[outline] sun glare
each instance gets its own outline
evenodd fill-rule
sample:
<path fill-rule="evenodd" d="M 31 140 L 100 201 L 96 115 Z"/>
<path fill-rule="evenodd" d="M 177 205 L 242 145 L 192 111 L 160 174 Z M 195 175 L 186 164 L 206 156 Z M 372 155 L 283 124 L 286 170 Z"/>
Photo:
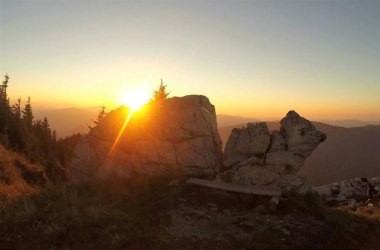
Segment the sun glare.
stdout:
<path fill-rule="evenodd" d="M 150 97 L 150 96 L 145 87 L 142 87 L 142 88 L 131 91 L 126 93 L 123 98 L 123 104 L 129 107 L 130 111 L 126 117 L 126 118 L 108 154 L 107 158 L 108 164 L 106 165 L 110 166 L 112 162 L 115 150 L 118 144 L 120 139 L 123 134 L 125 129 L 133 114 L 149 101 Z"/>
<path fill-rule="evenodd" d="M 129 107 L 132 111 L 136 111 L 149 101 L 150 97 L 149 93 L 147 92 L 146 88 L 142 88 L 126 93 L 123 98 L 123 104 Z"/>

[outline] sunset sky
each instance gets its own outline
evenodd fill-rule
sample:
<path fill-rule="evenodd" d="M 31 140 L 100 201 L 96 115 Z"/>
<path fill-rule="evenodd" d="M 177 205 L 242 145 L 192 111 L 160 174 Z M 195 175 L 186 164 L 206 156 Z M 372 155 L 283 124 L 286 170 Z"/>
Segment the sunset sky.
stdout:
<path fill-rule="evenodd" d="M 310 119 L 345 119 L 349 118 L 380 121 L 380 1 L 162 1 L 83 1 L 0 0 L 0 74 L 9 73 L 10 79 L 9 93 L 12 102 L 20 96 L 25 100 L 30 95 L 35 106 L 66 107 L 76 106 L 81 107 L 105 105 L 111 109 L 121 104 L 125 93 L 147 84 L 147 92 L 156 89 L 162 77 L 173 97 L 191 94 L 202 94 L 208 96 L 219 113 L 260 118 L 279 118 L 292 108 Z"/>

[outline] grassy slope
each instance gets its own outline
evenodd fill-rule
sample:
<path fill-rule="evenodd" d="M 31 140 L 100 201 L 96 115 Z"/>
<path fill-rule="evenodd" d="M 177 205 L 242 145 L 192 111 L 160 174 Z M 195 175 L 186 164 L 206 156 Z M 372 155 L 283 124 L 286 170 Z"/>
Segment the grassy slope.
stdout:
<path fill-rule="evenodd" d="M 112 179 L 79 185 L 73 184 L 51 188 L 16 201 L 0 212 L 0 249 L 46 249 L 54 246 L 59 249 L 222 249 L 251 248 L 260 249 L 376 249 L 380 244 L 380 223 L 340 211 L 320 207 L 314 198 L 309 196 L 305 199 L 294 198 L 281 202 L 277 214 L 263 214 L 264 221 L 290 220 L 292 235 L 285 239 L 283 234 L 272 227 L 251 235 L 251 240 L 195 240 L 191 238 L 176 239 L 165 230 L 170 224 L 169 210 L 175 208 L 181 200 L 188 200 L 190 206 L 201 209 L 209 202 L 214 202 L 222 209 L 228 209 L 237 214 L 253 214 L 254 202 L 238 198 L 240 196 L 185 186 L 169 187 L 166 180 L 149 181 L 139 178 L 128 182 Z"/>
<path fill-rule="evenodd" d="M 20 196 L 32 193 L 38 190 L 40 186 L 47 184 L 48 181 L 42 167 L 36 164 L 32 164 L 22 156 L 14 152 L 10 151 L 6 149 L 0 144 L 0 206 L 2 207 L 16 198 Z"/>

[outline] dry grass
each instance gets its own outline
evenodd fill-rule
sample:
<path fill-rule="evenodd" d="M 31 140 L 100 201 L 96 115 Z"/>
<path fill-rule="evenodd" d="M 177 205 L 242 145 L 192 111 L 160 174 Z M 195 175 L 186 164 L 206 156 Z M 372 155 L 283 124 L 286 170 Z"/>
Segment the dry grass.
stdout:
<path fill-rule="evenodd" d="M 238 217 L 253 213 L 254 200 L 244 197 L 187 186 L 168 186 L 169 179 L 149 179 L 137 177 L 128 181 L 111 177 L 85 184 L 69 184 L 47 188 L 26 197 L 22 197 L 0 210 L 0 249 L 167 249 L 303 249 L 373 249 L 380 244 L 380 223 L 333 209 L 327 209 L 319 206 L 315 196 L 291 199 L 281 205 L 277 214 L 263 214 L 260 224 L 269 221 L 288 221 L 291 234 L 289 240 L 283 241 L 284 235 L 271 227 L 259 234 L 252 235 L 252 239 L 247 241 L 238 241 L 228 238 L 223 241 L 210 240 L 201 242 L 193 239 L 176 239 L 165 230 L 171 223 L 168 211 L 178 206 L 179 200 L 186 200 L 186 204 L 195 208 L 205 206 L 210 202 L 218 204 L 219 210 L 228 209 Z"/>
<path fill-rule="evenodd" d="M 45 184 L 48 182 L 46 177 L 41 166 L 34 164 L 32 164 L 22 156 L 16 153 L 6 149 L 0 144 L 0 206 L 4 206 L 16 199 L 20 196 L 30 194 L 40 189 L 40 186 Z"/>
<path fill-rule="evenodd" d="M 380 208 L 378 207 L 358 207 L 360 208 L 356 209 L 355 214 L 356 215 L 364 217 L 375 220 L 379 220 L 380 222 Z"/>

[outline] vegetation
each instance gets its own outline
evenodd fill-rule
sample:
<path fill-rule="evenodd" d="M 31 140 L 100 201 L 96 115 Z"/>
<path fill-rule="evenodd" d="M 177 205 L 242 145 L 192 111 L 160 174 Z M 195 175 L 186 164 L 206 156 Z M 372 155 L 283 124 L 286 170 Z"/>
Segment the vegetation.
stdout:
<path fill-rule="evenodd" d="M 164 85 L 163 81 L 161 78 L 161 82 L 158 89 L 153 92 L 152 102 L 153 101 L 161 101 L 167 99 L 167 98 L 170 93 L 169 91 L 168 93 L 166 89 L 167 85 Z"/>
<path fill-rule="evenodd" d="M 3 207 L 23 195 L 29 194 L 35 192 L 41 188 L 41 186 L 45 185 L 49 182 L 45 174 L 44 170 L 42 166 L 30 163 L 27 159 L 21 155 L 6 149 L 0 144 L 0 207 Z"/>
<path fill-rule="evenodd" d="M 94 125 L 95 125 L 94 127 L 90 126 L 88 127 L 90 131 L 94 129 L 103 119 L 107 113 L 106 111 L 106 107 L 105 106 L 101 106 L 99 111 L 98 114 L 97 119 L 93 121 Z"/>
<path fill-rule="evenodd" d="M 260 202 L 248 196 L 241 196 L 224 192 L 181 185 L 177 186 L 168 186 L 169 178 L 148 179 L 137 176 L 127 181 L 113 177 L 82 184 L 70 184 L 52 187 L 18 200 L 0 212 L 0 244 L 3 249 L 47 249 L 53 247 L 59 249 L 202 249 L 206 247 L 210 249 L 374 249 L 379 245 L 380 226 L 378 222 L 365 219 L 332 209 L 317 205 L 317 197 L 311 195 L 307 198 L 299 197 L 290 197 L 286 200 L 281 201 L 277 213 L 264 212 L 256 213 L 255 208 Z M 233 218 L 232 227 L 241 227 L 240 223 L 245 217 L 256 216 L 253 227 L 242 227 L 242 231 L 250 240 L 227 238 L 222 240 L 211 237 L 210 239 L 177 238 L 168 232 L 171 220 L 169 211 L 174 209 L 182 213 L 187 213 L 181 208 L 184 204 L 190 207 L 190 213 L 183 215 L 189 225 L 203 219 L 204 227 L 218 226 L 218 221 L 213 218 L 228 217 Z M 210 202 L 217 204 L 219 211 L 229 210 L 229 215 L 219 212 L 202 215 Z M 286 223 L 290 236 L 286 235 L 276 226 L 281 223 Z M 256 231 L 255 227 L 262 228 Z"/>
<path fill-rule="evenodd" d="M 52 182 L 60 182 L 66 179 L 72 148 L 68 147 L 72 141 L 78 139 L 78 135 L 74 135 L 73 138 L 67 138 L 62 140 L 58 140 L 55 131 L 51 129 L 47 118 L 35 120 L 33 113 L 30 96 L 23 108 L 20 97 L 15 104 L 11 105 L 7 94 L 7 90 L 9 82 L 9 76 L 5 74 L 5 79 L 0 86 L 0 144 L 11 150 L 21 153 L 33 164 L 38 164 L 43 166 L 47 176 Z"/>

